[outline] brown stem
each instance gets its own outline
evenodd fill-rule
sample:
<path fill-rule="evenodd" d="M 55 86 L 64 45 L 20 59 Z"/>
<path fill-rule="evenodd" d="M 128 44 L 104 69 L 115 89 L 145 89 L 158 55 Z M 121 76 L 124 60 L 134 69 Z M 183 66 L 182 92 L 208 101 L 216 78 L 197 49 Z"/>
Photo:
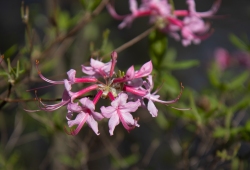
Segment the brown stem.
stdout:
<path fill-rule="evenodd" d="M 0 98 L 0 101 L 7 103 L 8 101 L 8 103 L 12 103 L 27 102 L 31 102 L 38 101 L 38 100 L 37 98 L 29 99 L 16 99 L 4 98 Z M 60 101 L 63 99 L 61 98 L 49 99 L 45 99 L 39 98 L 39 100 L 47 102 Z M 91 98 L 94 96 L 92 95 L 87 95 L 83 97 L 89 97 Z M 82 98 L 82 97 L 78 97 L 80 98 L 75 98 L 77 99 Z"/>
<path fill-rule="evenodd" d="M 114 50 L 114 51 L 118 53 L 124 50 L 138 42 L 144 38 L 152 32 L 156 27 L 157 26 L 154 26 L 150 28 L 145 31 L 131 40 L 122 45 Z M 108 54 L 103 56 L 102 58 L 105 58 L 109 56 L 110 54 L 110 53 Z"/>
<path fill-rule="evenodd" d="M 151 33 L 156 27 L 154 26 L 150 28 L 139 35 L 126 43 L 122 45 L 114 50 L 115 51 L 118 53 L 133 45 L 141 40 Z"/>

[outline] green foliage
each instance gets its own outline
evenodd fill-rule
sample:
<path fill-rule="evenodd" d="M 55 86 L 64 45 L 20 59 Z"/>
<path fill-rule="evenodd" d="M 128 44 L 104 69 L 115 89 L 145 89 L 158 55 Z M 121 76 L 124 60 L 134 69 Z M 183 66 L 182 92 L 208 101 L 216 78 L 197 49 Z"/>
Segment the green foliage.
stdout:
<path fill-rule="evenodd" d="M 92 11 L 100 4 L 101 0 L 80 0 L 81 3 L 85 9 L 86 10 L 90 12 Z"/>
<path fill-rule="evenodd" d="M 232 44 L 233 44 L 238 48 L 241 50 L 246 51 L 250 51 L 250 44 L 247 38 L 246 39 L 244 42 L 241 38 L 240 38 L 233 34 L 230 34 L 229 37 L 230 40 Z"/>
<path fill-rule="evenodd" d="M 8 80 L 9 83 L 13 85 L 15 84 L 15 83 L 18 79 L 20 75 L 20 74 L 25 73 L 23 72 L 25 71 L 20 69 L 20 64 L 18 60 L 17 63 L 16 67 L 12 67 L 11 64 L 11 62 L 9 58 L 7 58 L 7 65 L 8 70 L 0 71 L 0 75 L 5 76 Z"/>

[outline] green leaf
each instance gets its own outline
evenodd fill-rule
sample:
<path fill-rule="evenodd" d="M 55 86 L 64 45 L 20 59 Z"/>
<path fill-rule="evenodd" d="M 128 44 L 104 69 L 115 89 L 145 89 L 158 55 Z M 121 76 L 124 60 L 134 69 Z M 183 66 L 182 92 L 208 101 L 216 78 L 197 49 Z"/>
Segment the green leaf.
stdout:
<path fill-rule="evenodd" d="M 213 133 L 213 136 L 216 138 L 222 138 L 228 135 L 228 129 L 220 127 L 217 127 Z"/>
<path fill-rule="evenodd" d="M 220 79 L 218 72 L 218 68 L 217 68 L 215 63 L 214 62 L 211 66 L 211 67 L 208 71 L 208 77 L 210 81 L 211 84 L 215 87 L 219 87 L 221 86 Z"/>
<path fill-rule="evenodd" d="M 188 60 L 184 61 L 178 61 L 174 63 L 164 63 L 162 66 L 162 68 L 167 67 L 165 68 L 173 70 L 180 69 L 187 69 L 192 67 L 197 66 L 199 65 L 199 61 L 197 60 Z"/>
<path fill-rule="evenodd" d="M 157 30 L 155 30 L 151 32 L 149 36 L 150 46 L 149 50 L 151 59 L 155 68 L 159 68 L 161 66 L 163 58 L 167 48 L 167 40 L 166 35 L 161 32 Z"/>
<path fill-rule="evenodd" d="M 238 170 L 240 166 L 240 162 L 238 158 L 233 158 L 232 161 L 231 166 L 231 170 Z"/>
<path fill-rule="evenodd" d="M 242 50 L 246 51 L 250 50 L 249 49 L 248 45 L 235 35 L 234 34 L 230 34 L 229 37 L 230 41 L 237 47 Z"/>
<path fill-rule="evenodd" d="M 194 99 L 193 95 L 190 93 L 189 97 L 190 101 L 190 106 L 191 104 L 192 111 L 196 119 L 196 122 L 198 126 L 201 126 L 202 124 L 202 118 L 197 109 Z"/>
<path fill-rule="evenodd" d="M 243 84 L 248 80 L 249 76 L 249 71 L 245 71 L 247 72 L 244 72 L 240 75 L 238 77 L 234 78 L 234 80 L 226 85 L 226 87 L 229 91 L 230 90 L 236 89 L 242 87 Z"/>
<path fill-rule="evenodd" d="M 18 46 L 16 45 L 11 46 L 8 50 L 6 50 L 4 54 L 6 58 L 8 58 L 15 54 L 18 48 Z"/>
<path fill-rule="evenodd" d="M 68 29 L 69 25 L 70 17 L 68 12 L 64 11 L 59 11 L 58 9 L 58 21 L 57 19 L 58 23 L 58 26 L 61 31 L 66 31 Z"/>
<path fill-rule="evenodd" d="M 124 157 L 124 161 L 126 162 L 126 167 L 128 167 L 134 164 L 139 160 L 139 156 L 137 154 L 133 154 L 125 158 Z"/>
<path fill-rule="evenodd" d="M 84 28 L 83 33 L 84 39 L 88 41 L 92 41 L 96 40 L 99 36 L 99 30 L 97 25 L 93 23 L 89 23 L 91 24 L 87 24 Z"/>
<path fill-rule="evenodd" d="M 20 68 L 19 59 L 17 62 L 16 75 L 15 75 L 17 79 L 19 76 L 19 72 Z"/>
<path fill-rule="evenodd" d="M 7 62 L 8 68 L 9 73 L 11 73 L 12 69 L 11 65 L 10 60 L 11 59 L 7 58 Z"/>
<path fill-rule="evenodd" d="M 161 113 L 159 112 L 157 117 L 155 118 L 157 123 L 161 129 L 167 129 L 170 125 L 166 118 L 164 117 L 163 113 Z"/>
<path fill-rule="evenodd" d="M 250 120 L 248 120 L 245 125 L 245 130 L 249 132 L 250 132 Z"/>
<path fill-rule="evenodd" d="M 9 73 L 7 73 L 4 71 L 0 71 L 0 75 L 2 76 L 6 76 L 9 77 Z"/>
<path fill-rule="evenodd" d="M 216 152 L 216 156 L 220 157 L 222 160 L 230 160 L 231 158 L 231 157 L 224 148 L 222 151 L 218 151 Z"/>
<path fill-rule="evenodd" d="M 173 48 L 168 48 L 166 51 L 166 52 L 164 56 L 163 64 L 166 63 L 170 63 L 174 62 L 175 58 L 176 60 L 177 53 L 175 49 Z"/>
<path fill-rule="evenodd" d="M 101 0 L 81 0 L 81 2 L 83 6 L 87 11 L 91 12 L 92 11 L 100 4 Z"/>

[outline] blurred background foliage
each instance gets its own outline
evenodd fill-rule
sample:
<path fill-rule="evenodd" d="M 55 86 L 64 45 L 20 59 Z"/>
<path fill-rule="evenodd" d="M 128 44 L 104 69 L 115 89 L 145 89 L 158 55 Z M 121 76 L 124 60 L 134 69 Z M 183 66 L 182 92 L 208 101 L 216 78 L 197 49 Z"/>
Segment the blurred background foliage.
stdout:
<path fill-rule="evenodd" d="M 142 108 L 133 116 L 140 117 L 140 126 L 129 133 L 120 125 L 116 128 L 114 136 L 109 136 L 108 132 L 107 121 L 100 122 L 99 127 L 101 135 L 97 136 L 85 125 L 77 136 L 69 136 L 64 131 L 67 122 L 65 118 L 67 111 L 65 107 L 53 112 L 26 112 L 25 109 L 34 110 L 39 109 L 33 89 L 49 85 L 39 78 L 35 66 L 35 61 L 40 60 L 40 69 L 45 76 L 51 79 L 58 80 L 64 79 L 68 70 L 72 68 L 77 70 L 77 76 L 81 76 L 81 64 L 87 64 L 91 56 L 108 62 L 111 51 L 118 48 L 150 27 L 145 18 L 136 20 L 130 28 L 122 30 L 116 28 L 120 21 L 115 21 L 107 12 L 105 6 L 108 0 L 75 0 L 71 1 L 61 0 L 28 0 L 21 2 L 17 0 L 0 2 L 0 51 L 4 58 L 1 63 L 0 74 L 0 132 L 1 136 L 0 151 L 0 169 L 129 169 L 250 169 L 250 121 L 249 117 L 250 90 L 249 65 L 245 63 L 250 62 L 250 44 L 248 39 L 250 27 L 249 18 L 250 1 L 246 0 L 240 0 L 236 2 L 232 0 L 223 1 L 217 17 L 211 19 L 212 24 L 215 31 L 213 35 L 199 45 L 184 46 L 156 30 L 151 31 L 147 37 L 127 48 L 119 51 L 118 68 L 124 71 L 131 65 L 139 67 L 145 62 L 152 59 L 155 88 L 161 86 L 159 93 L 162 99 L 169 100 L 174 98 L 179 94 L 181 82 L 185 87 L 181 99 L 175 104 L 171 106 L 156 105 L 159 109 L 158 117 L 153 118 Z M 50 87 L 38 89 L 37 94 L 39 98 L 55 101 L 60 100 L 64 86 L 50 86 Z M 233 61 L 228 67 L 222 69 L 216 59 L 215 52 L 217 48 L 223 48 L 227 50 Z M 117 0 L 115 4 L 118 11 L 125 14 L 129 12 L 127 0 Z M 208 0 L 201 2 L 196 1 L 198 10 L 207 10 L 213 2 Z M 185 2 L 174 1 L 176 8 L 185 8 Z M 237 57 L 244 55 L 244 62 L 240 62 Z M 182 108 L 193 108 L 187 111 L 181 111 Z M 96 106 L 100 106 L 107 103 L 103 102 Z"/>

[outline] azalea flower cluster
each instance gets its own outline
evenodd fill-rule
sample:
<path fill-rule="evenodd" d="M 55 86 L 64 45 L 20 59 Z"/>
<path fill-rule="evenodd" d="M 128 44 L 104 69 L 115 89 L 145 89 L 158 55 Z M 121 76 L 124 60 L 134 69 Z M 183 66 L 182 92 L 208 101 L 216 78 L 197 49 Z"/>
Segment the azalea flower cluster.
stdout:
<path fill-rule="evenodd" d="M 161 31 L 167 33 L 172 37 L 177 40 L 181 40 L 183 45 L 186 46 L 190 45 L 192 43 L 197 44 L 201 42 L 201 40 L 206 39 L 211 33 L 210 25 L 203 20 L 203 18 L 208 18 L 213 16 L 217 12 L 221 2 L 221 0 L 215 0 L 215 2 L 209 11 L 203 12 L 196 12 L 196 5 L 194 0 L 185 0 L 188 6 L 188 10 L 175 10 L 173 6 L 166 0 L 142 0 L 139 8 L 136 0 L 129 0 L 129 3 L 131 14 L 121 16 L 117 14 L 113 6 L 110 3 L 107 7 L 109 12 L 114 18 L 120 20 L 124 20 L 119 26 L 120 30 L 125 27 L 130 26 L 134 19 L 141 17 L 148 16 L 150 17 L 150 23 L 157 25 Z"/>
<path fill-rule="evenodd" d="M 117 52 L 112 52 L 111 57 L 111 61 L 106 63 L 93 59 L 90 60 L 90 66 L 82 65 L 82 72 L 87 75 L 78 79 L 76 76 L 76 71 L 72 69 L 67 72 L 68 78 L 61 81 L 56 81 L 50 80 L 43 76 L 39 70 L 37 60 L 37 67 L 40 77 L 47 82 L 53 84 L 61 84 L 65 86 L 65 88 L 61 102 L 56 104 L 50 105 L 44 103 L 40 100 L 40 109 L 46 111 L 53 111 L 58 109 L 63 106 L 67 106 L 68 113 L 66 117 L 69 127 L 78 126 L 68 134 L 75 135 L 77 134 L 86 122 L 98 136 L 99 134 L 97 122 L 105 118 L 109 119 L 108 125 L 110 135 L 112 135 L 116 126 L 121 122 L 125 129 L 129 131 L 136 127 L 139 127 L 138 120 L 137 118 L 134 119 L 131 113 L 136 111 L 140 107 L 147 107 L 148 110 L 152 117 L 156 117 L 158 112 L 154 102 L 162 103 L 166 105 L 174 103 L 180 98 L 182 92 L 183 86 L 179 95 L 176 99 L 169 101 L 164 101 L 159 99 L 160 96 L 156 94 L 159 89 L 155 92 L 152 92 L 154 86 L 151 73 L 153 68 L 151 61 L 144 64 L 137 72 L 132 65 L 125 73 L 120 71 L 115 74 L 115 67 L 117 60 Z M 109 99 L 111 100 L 111 106 L 106 107 L 102 106 L 99 113 L 95 111 L 95 107 L 100 98 Z M 72 86 L 79 83 L 91 84 L 76 92 L 72 92 Z M 96 91 L 96 93 L 92 100 L 88 97 L 86 97 L 86 94 L 92 91 Z M 147 105 L 144 101 L 144 98 L 148 100 Z"/>
<path fill-rule="evenodd" d="M 214 54 L 215 58 L 215 60 L 218 66 L 221 71 L 225 70 L 231 66 L 235 66 L 235 65 L 244 67 L 245 68 L 250 69 L 250 54 L 247 52 L 241 51 L 237 51 L 233 53 L 230 54 L 226 49 L 222 48 L 217 48 L 219 49 L 216 49 Z"/>

